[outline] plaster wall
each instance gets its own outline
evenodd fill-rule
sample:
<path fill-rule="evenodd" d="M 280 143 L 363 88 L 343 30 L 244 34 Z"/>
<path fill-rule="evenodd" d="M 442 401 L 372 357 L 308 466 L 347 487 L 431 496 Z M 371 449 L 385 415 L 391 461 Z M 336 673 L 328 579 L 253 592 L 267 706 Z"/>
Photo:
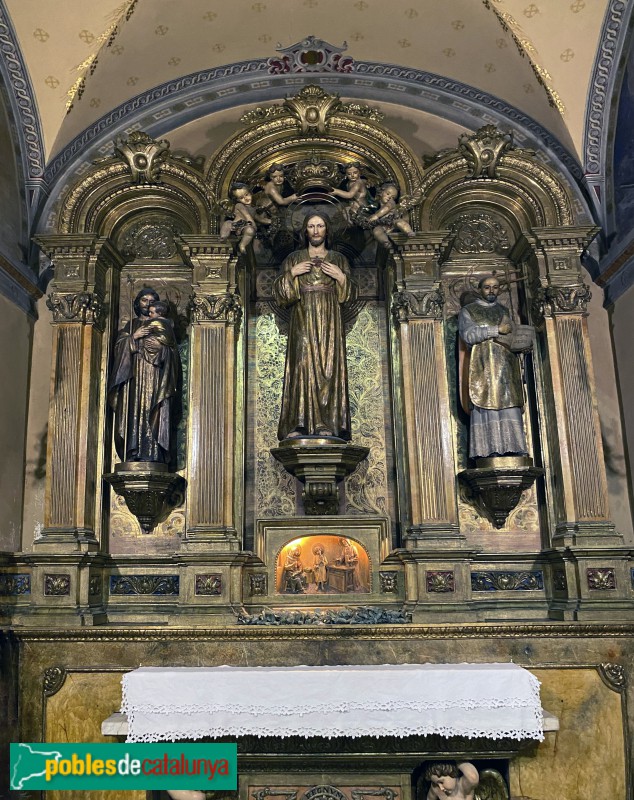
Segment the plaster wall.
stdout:
<path fill-rule="evenodd" d="M 32 329 L 32 323 L 25 313 L 0 294 L 0 490 L 0 550 L 14 551 L 20 549 L 20 533 L 22 509 L 28 388 L 29 384 L 29 364 Z"/>
<path fill-rule="evenodd" d="M 610 315 L 603 305 L 603 291 L 591 281 L 587 273 L 584 280 L 591 286 L 592 298 L 588 306 L 589 315 L 587 321 L 596 386 L 596 398 L 599 415 L 608 486 L 611 516 L 619 532 L 623 534 L 626 542 L 634 542 L 630 489 L 626 456 L 625 432 L 622 423 L 617 378 L 619 353 L 613 350 L 610 335 Z M 632 385 L 631 391 L 634 392 L 634 376 L 630 374 Z M 634 435 L 634 415 L 632 415 L 632 432 Z M 629 323 L 634 329 L 634 319 L 630 318 Z M 629 302 L 634 305 L 634 293 Z M 628 449 L 634 454 L 634 445 Z M 630 317 L 634 316 L 630 307 Z M 619 373 L 619 382 L 623 379 Z M 622 394 L 621 402 L 625 401 Z"/>
<path fill-rule="evenodd" d="M 28 425 L 26 433 L 24 481 L 24 505 L 21 549 L 30 550 L 35 536 L 43 525 L 46 466 L 46 452 L 50 386 L 52 342 L 51 316 L 43 296 L 38 303 L 38 319 L 33 329 L 33 348 L 31 364 L 31 378 L 28 402 Z"/>
<path fill-rule="evenodd" d="M 620 398 L 624 444 L 624 452 L 629 481 L 630 491 L 632 491 L 631 482 L 634 471 L 634 370 L 632 366 L 632 345 L 634 341 L 634 287 L 623 294 L 612 307 L 609 314 L 613 345 L 614 360 Z"/>

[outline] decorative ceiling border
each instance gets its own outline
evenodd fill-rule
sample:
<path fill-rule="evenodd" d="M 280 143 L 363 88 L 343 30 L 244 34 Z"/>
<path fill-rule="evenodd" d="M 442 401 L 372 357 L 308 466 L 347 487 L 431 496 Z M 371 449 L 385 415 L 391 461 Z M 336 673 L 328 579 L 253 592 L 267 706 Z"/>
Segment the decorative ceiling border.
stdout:
<path fill-rule="evenodd" d="M 357 61 L 350 72 L 340 74 L 316 72 L 279 76 L 272 74 L 269 59 L 257 59 L 197 72 L 162 84 L 132 98 L 109 112 L 82 131 L 57 154 L 46 167 L 45 179 L 51 183 L 75 156 L 104 138 L 100 135 L 106 131 L 112 140 L 112 130 L 124 120 L 128 126 L 136 123 L 140 114 L 152 115 L 156 123 L 159 110 L 164 113 L 166 98 L 173 105 L 200 87 L 212 87 L 219 99 L 239 94 L 238 87 L 267 90 L 262 95 L 270 91 L 272 86 L 301 86 L 308 82 L 349 87 L 373 86 L 379 78 L 387 89 L 393 88 L 392 99 L 403 91 L 402 84 L 420 91 L 421 87 L 444 93 L 498 113 L 531 133 L 556 156 L 577 179 L 582 179 L 582 174 L 578 161 L 561 143 L 556 137 L 535 120 L 512 105 L 495 96 L 466 84 L 436 74 L 391 64 Z M 188 116 L 187 121 L 209 114 L 208 103 L 198 101 L 195 106 L 190 104 L 189 109 L 197 108 L 198 113 Z M 367 84 L 360 76 L 368 76 L 372 82 Z M 389 83 L 397 81 L 400 85 L 391 87 Z M 239 103 L 255 101 L 240 98 Z M 169 127 L 174 128 L 183 123 L 179 121 Z M 238 104 L 227 102 L 224 107 Z M 258 81 L 257 77 L 263 78 L 264 82 Z"/>
<path fill-rule="evenodd" d="M 589 195 L 597 217 L 604 230 L 603 240 L 604 246 L 611 240 L 615 225 L 613 173 L 613 153 L 619 97 L 627 63 L 627 54 L 634 25 L 634 5 L 626 0 L 609 0 L 600 36 L 587 98 L 583 146 L 585 178 Z M 597 271 L 593 276 L 596 283 L 604 289 L 604 306 L 611 306 L 634 282 L 634 252 L 630 235 L 627 241 L 619 241 L 597 262 Z"/>
<path fill-rule="evenodd" d="M 618 65 L 630 17 L 632 13 L 632 6 L 621 0 L 610 0 L 604 19 L 587 98 L 587 111 L 584 135 L 584 168 L 586 175 L 604 175 L 605 135 L 608 129 L 606 110 L 606 105 L 612 98 L 615 81 L 619 70 L 614 68 Z"/>
<path fill-rule="evenodd" d="M 79 134 L 52 159 L 44 173 L 51 193 L 40 206 L 38 230 L 50 229 L 55 223 L 55 206 L 62 186 L 81 177 L 92 161 L 111 152 L 114 138 L 120 134 L 142 129 L 155 138 L 163 137 L 184 124 L 221 110 L 253 103 L 267 104 L 295 93 L 308 83 L 318 84 L 328 91 L 363 100 L 398 104 L 437 115 L 474 130 L 484 124 L 513 125 L 518 143 L 523 146 L 538 148 L 547 162 L 568 175 L 570 184 L 577 195 L 579 212 L 587 211 L 587 201 L 582 194 L 583 175 L 579 163 L 556 137 L 535 120 L 501 99 L 439 75 L 382 63 L 356 62 L 350 72 L 311 72 L 280 75 L 272 72 L 269 58 L 236 63 L 188 75 L 160 85 L 129 100 L 109 112 Z"/>
<path fill-rule="evenodd" d="M 35 97 L 29 74 L 12 24 L 4 0 L 0 0 L 0 69 L 6 86 L 11 109 L 15 119 L 25 175 L 30 179 L 41 179 L 44 173 L 45 155 L 43 136 Z"/>

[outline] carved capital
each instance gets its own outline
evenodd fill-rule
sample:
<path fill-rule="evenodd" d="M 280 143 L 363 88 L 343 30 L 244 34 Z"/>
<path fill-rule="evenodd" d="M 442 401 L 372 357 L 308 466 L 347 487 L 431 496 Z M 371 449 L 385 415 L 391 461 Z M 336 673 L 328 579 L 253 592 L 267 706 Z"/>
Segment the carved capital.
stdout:
<path fill-rule="evenodd" d="M 480 128 L 476 133 L 471 135 L 463 134 L 459 136 L 459 150 L 466 160 L 469 168 L 469 177 L 475 178 L 484 177 L 492 178 L 496 176 L 497 167 L 501 156 L 507 149 L 512 148 L 514 134 L 501 131 L 494 125 L 487 125 Z"/>
<path fill-rule="evenodd" d="M 115 151 L 130 168 L 132 183 L 150 184 L 159 182 L 161 166 L 164 162 L 170 145 L 167 140 L 156 141 L 144 132 L 137 131 L 130 134 L 127 138 L 119 137 L 115 140 Z"/>
<path fill-rule="evenodd" d="M 46 303 L 53 316 L 53 324 L 72 322 L 93 325 L 99 328 L 103 321 L 103 302 L 95 293 L 89 292 L 69 293 L 54 291 L 48 295 Z"/>
<path fill-rule="evenodd" d="M 442 319 L 444 304 L 444 297 L 441 286 L 424 292 L 412 292 L 401 289 L 394 292 L 392 300 L 392 312 L 396 325 L 407 323 L 412 319 Z"/>
<path fill-rule="evenodd" d="M 533 317 L 536 322 L 540 322 L 545 317 L 551 317 L 566 314 L 580 314 L 587 315 L 587 305 L 592 296 L 589 287 L 585 284 L 578 284 L 571 286 L 556 286 L 538 287 L 533 300 Z"/>
<path fill-rule="evenodd" d="M 191 299 L 192 320 L 194 324 L 210 321 L 223 321 L 233 325 L 239 326 L 242 315 L 242 303 L 240 298 L 237 294 L 228 292 L 220 295 L 204 295 L 194 294 Z"/>

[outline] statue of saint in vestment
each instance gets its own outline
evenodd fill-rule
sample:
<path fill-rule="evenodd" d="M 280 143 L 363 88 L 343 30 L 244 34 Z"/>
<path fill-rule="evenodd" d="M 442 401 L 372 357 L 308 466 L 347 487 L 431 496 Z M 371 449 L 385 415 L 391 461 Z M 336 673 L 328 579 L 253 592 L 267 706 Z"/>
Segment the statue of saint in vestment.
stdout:
<path fill-rule="evenodd" d="M 507 308 L 497 301 L 501 285 L 496 277 L 490 276 L 479 281 L 480 298 L 462 308 L 458 320 L 460 337 L 470 349 L 470 356 L 468 372 L 468 396 L 470 405 L 469 456 L 473 458 L 483 458 L 509 455 L 528 456 L 522 416 L 524 396 L 518 355 L 510 349 L 514 326 Z"/>

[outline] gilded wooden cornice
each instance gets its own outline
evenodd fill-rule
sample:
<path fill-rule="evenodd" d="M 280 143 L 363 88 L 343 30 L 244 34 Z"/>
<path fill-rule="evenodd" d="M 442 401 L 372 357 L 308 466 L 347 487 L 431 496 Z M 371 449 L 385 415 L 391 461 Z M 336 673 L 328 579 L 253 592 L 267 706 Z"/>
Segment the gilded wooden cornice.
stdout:
<path fill-rule="evenodd" d="M 426 199 L 422 211 L 423 226 L 446 227 L 446 219 L 437 217 L 439 213 L 447 215 L 453 204 L 450 199 L 458 193 L 470 192 L 473 202 L 495 202 L 499 195 L 510 189 L 530 225 L 572 226 L 575 220 L 568 188 L 554 171 L 539 161 L 533 151 L 514 148 L 511 136 L 489 125 L 470 136 L 464 135 L 460 137 L 458 148 L 443 154 L 439 159 L 431 164 L 425 174 L 421 188 Z M 438 201 L 442 197 L 445 203 Z"/>
<path fill-rule="evenodd" d="M 315 628 L 310 626 L 267 627 L 227 626 L 220 628 L 123 628 L 57 629 L 53 628 L 13 629 L 12 635 L 21 641 L 42 642 L 118 642 L 133 641 L 146 642 L 278 640 L 339 640 L 343 639 L 366 640 L 431 640 L 524 639 L 528 638 L 545 639 L 557 638 L 578 639 L 601 638 L 634 639 L 634 623 L 553 623 L 505 624 L 482 623 L 447 625 L 428 625 L 406 624 L 350 627 L 334 625 Z"/>
<path fill-rule="evenodd" d="M 92 168 L 63 198 L 57 229 L 61 233 L 71 233 L 90 230 L 98 224 L 103 228 L 103 220 L 110 215 L 115 215 L 108 227 L 112 228 L 129 209 L 123 210 L 122 205 L 130 196 L 136 197 L 135 211 L 144 208 L 156 209 L 166 202 L 174 213 L 179 213 L 187 220 L 186 228 L 204 232 L 208 231 L 211 212 L 211 199 L 207 185 L 202 175 L 182 160 L 169 153 L 169 143 L 163 140 L 157 142 L 143 132 L 135 132 L 125 139 L 117 138 L 113 155 L 97 161 Z"/>
<path fill-rule="evenodd" d="M 282 103 L 256 109 L 245 114 L 242 121 L 250 127 L 235 136 L 222 147 L 210 164 L 206 174 L 213 195 L 218 201 L 227 196 L 231 182 L 262 175 L 274 162 L 289 165 L 306 156 L 307 146 L 315 157 L 346 163 L 353 159 L 372 165 L 383 181 L 389 180 L 397 183 L 406 194 L 418 192 L 422 178 L 422 166 L 403 141 L 381 126 L 382 115 L 379 111 L 358 103 L 343 103 L 337 95 L 333 95 L 316 86 L 306 86 L 297 94 L 288 98 Z"/>

